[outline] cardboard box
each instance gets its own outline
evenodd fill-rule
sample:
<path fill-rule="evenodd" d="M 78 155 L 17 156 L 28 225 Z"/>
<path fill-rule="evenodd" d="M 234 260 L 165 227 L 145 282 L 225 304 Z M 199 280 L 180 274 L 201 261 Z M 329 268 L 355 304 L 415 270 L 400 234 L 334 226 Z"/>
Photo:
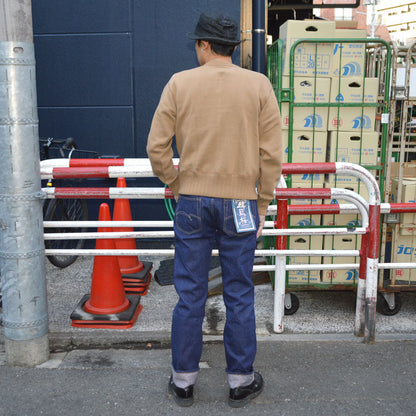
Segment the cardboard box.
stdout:
<path fill-rule="evenodd" d="M 403 178 L 401 182 L 401 200 L 398 200 L 398 193 L 400 185 L 398 178 L 392 178 L 391 197 L 391 203 L 410 202 L 416 202 L 416 178 Z M 403 236 L 416 235 L 416 214 L 410 213 L 404 213 L 406 214 L 401 214 L 400 219 L 401 224 L 405 225 L 405 227 L 400 226 L 400 234 Z"/>
<path fill-rule="evenodd" d="M 324 236 L 324 250 L 353 250 L 360 249 L 361 236 L 353 235 L 334 235 L 330 236 Z M 323 270 L 322 283 L 325 284 L 356 284 L 359 274 L 358 269 L 352 268 L 350 269 L 328 270 Z M 352 264 L 354 263 L 359 265 L 360 261 L 359 257 L 344 256 L 340 257 L 323 257 L 323 264 Z"/>
<path fill-rule="evenodd" d="M 328 78 L 322 78 L 304 77 L 296 76 L 294 79 L 294 92 L 293 103 L 328 103 L 330 96 L 331 80 Z M 328 107 L 314 107 L 293 107 L 293 129 L 300 130 L 305 130 L 326 131 L 328 123 Z M 281 109 L 282 129 L 289 129 L 289 103 L 282 103 Z M 282 83 L 283 88 L 289 88 L 290 81 L 289 76 L 283 76 Z"/>
<path fill-rule="evenodd" d="M 345 77 L 364 76 L 365 72 L 366 43 L 346 43 L 334 43 L 331 62 L 331 76 L 340 76 Z M 364 39 L 367 37 L 366 30 L 348 29 L 336 29 L 334 37 L 336 39 Z"/>
<path fill-rule="evenodd" d="M 289 238 L 288 249 L 299 250 L 322 250 L 323 236 L 312 236 L 296 237 L 293 236 Z M 316 284 L 320 283 L 320 271 L 296 270 L 288 271 L 288 280 L 289 284 Z M 291 256 L 288 258 L 289 264 L 321 264 L 321 257 L 297 256 Z"/>
<path fill-rule="evenodd" d="M 336 25 L 336 29 L 357 29 L 358 25 L 358 21 L 344 20 L 337 20 L 335 21 Z"/>
<path fill-rule="evenodd" d="M 368 132 L 375 130 L 375 119 L 377 107 L 363 107 L 362 104 L 366 104 L 377 103 L 378 95 L 378 78 L 359 78 L 333 78 L 331 84 L 330 103 L 339 103 L 340 107 L 332 107 L 329 109 L 328 124 L 328 130 Z M 349 107 L 343 106 L 344 103 L 351 104 L 357 104 L 357 107 Z"/>
<path fill-rule="evenodd" d="M 353 132 L 333 131 L 328 134 L 327 149 L 327 162 L 344 162 L 355 163 L 364 166 L 377 166 L 379 133 L 375 132 L 371 132 L 359 134 L 360 132 L 355 133 Z"/>
<path fill-rule="evenodd" d="M 331 21 L 303 20 L 305 21 L 289 20 L 280 26 L 279 32 L 283 45 L 283 74 L 287 76 L 290 72 L 290 53 L 291 47 L 296 41 L 300 39 L 333 38 L 335 31 L 335 22 Z M 315 74 L 320 77 L 329 77 L 331 72 L 331 65 L 332 43 L 301 43 L 296 48 L 294 58 L 294 66 L 293 71 L 294 75 L 310 76 Z"/>
<path fill-rule="evenodd" d="M 393 238 L 392 251 L 392 263 L 411 263 L 416 264 L 416 235 L 400 235 L 398 239 Z M 395 284 L 408 284 L 412 282 L 416 282 L 416 269 L 392 269 L 391 274 L 391 278 L 396 281 Z"/>
<path fill-rule="evenodd" d="M 331 80 L 330 103 L 346 103 L 363 104 L 377 103 L 378 100 L 379 78 L 361 77 L 333 77 Z"/>
<path fill-rule="evenodd" d="M 328 118 L 328 131 L 343 131 L 358 132 L 363 131 L 367 132 L 371 131 L 375 131 L 375 127 L 376 107 L 354 108 L 341 106 L 339 109 L 335 107 L 330 108 Z"/>
<path fill-rule="evenodd" d="M 315 162 L 326 162 L 327 140 L 327 132 L 314 132 L 298 130 L 294 130 L 292 138 L 292 163 L 308 162 L 306 163 Z M 288 163 L 288 147 L 289 143 L 288 138 L 288 130 L 283 130 L 282 135 L 283 159 L 282 158 L 283 163 Z M 293 176 L 299 176 L 298 174 Z"/>
<path fill-rule="evenodd" d="M 403 167 L 403 173 L 402 177 L 405 178 L 416 178 L 416 168 L 414 167 Z M 391 165 L 391 169 L 390 174 L 391 178 L 394 178 L 399 176 L 400 163 L 396 162 L 392 162 Z"/>

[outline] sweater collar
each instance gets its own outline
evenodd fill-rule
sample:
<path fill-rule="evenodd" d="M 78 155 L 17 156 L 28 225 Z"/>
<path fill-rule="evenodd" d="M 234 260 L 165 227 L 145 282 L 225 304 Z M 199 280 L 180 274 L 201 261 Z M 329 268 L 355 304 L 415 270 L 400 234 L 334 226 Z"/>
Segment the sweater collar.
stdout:
<path fill-rule="evenodd" d="M 207 66 L 224 67 L 228 67 L 233 66 L 233 63 L 231 63 L 224 61 L 220 59 L 213 59 L 203 65 L 203 66 Z"/>

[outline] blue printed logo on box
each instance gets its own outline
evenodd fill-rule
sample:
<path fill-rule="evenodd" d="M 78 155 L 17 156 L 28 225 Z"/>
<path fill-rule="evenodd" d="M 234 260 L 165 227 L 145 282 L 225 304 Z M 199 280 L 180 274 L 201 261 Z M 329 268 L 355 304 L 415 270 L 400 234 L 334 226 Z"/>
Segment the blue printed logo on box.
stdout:
<path fill-rule="evenodd" d="M 304 127 L 306 128 L 310 128 L 314 127 L 317 128 L 322 128 L 323 126 L 322 118 L 320 115 L 316 114 L 314 115 L 310 115 L 304 119 L 305 122 Z"/>
<path fill-rule="evenodd" d="M 353 119 L 353 124 L 352 128 L 355 129 L 370 129 L 371 127 L 371 118 L 365 115 L 362 117 L 360 116 Z"/>

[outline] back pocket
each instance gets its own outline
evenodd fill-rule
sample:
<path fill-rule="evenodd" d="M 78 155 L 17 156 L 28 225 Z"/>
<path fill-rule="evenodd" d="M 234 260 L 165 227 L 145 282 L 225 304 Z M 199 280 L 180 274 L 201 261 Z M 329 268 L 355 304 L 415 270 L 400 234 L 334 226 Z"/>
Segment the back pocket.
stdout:
<path fill-rule="evenodd" d="M 201 207 L 201 200 L 199 197 L 187 196 L 180 195 L 177 206 L 175 216 L 175 228 L 181 232 L 188 235 L 193 235 L 202 232 Z"/>

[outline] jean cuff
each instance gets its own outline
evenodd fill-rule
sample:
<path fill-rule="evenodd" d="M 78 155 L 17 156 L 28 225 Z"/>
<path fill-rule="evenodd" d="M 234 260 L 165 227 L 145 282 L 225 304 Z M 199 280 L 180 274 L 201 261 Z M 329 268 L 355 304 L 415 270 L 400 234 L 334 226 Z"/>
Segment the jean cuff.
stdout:
<path fill-rule="evenodd" d="M 188 372 L 177 372 L 172 368 L 172 375 L 173 381 L 176 386 L 180 388 L 186 388 L 191 385 L 195 385 L 199 372 L 200 371 Z"/>
<path fill-rule="evenodd" d="M 228 374 L 228 382 L 231 389 L 232 389 L 249 385 L 254 381 L 254 373 L 250 373 L 252 374 Z"/>

